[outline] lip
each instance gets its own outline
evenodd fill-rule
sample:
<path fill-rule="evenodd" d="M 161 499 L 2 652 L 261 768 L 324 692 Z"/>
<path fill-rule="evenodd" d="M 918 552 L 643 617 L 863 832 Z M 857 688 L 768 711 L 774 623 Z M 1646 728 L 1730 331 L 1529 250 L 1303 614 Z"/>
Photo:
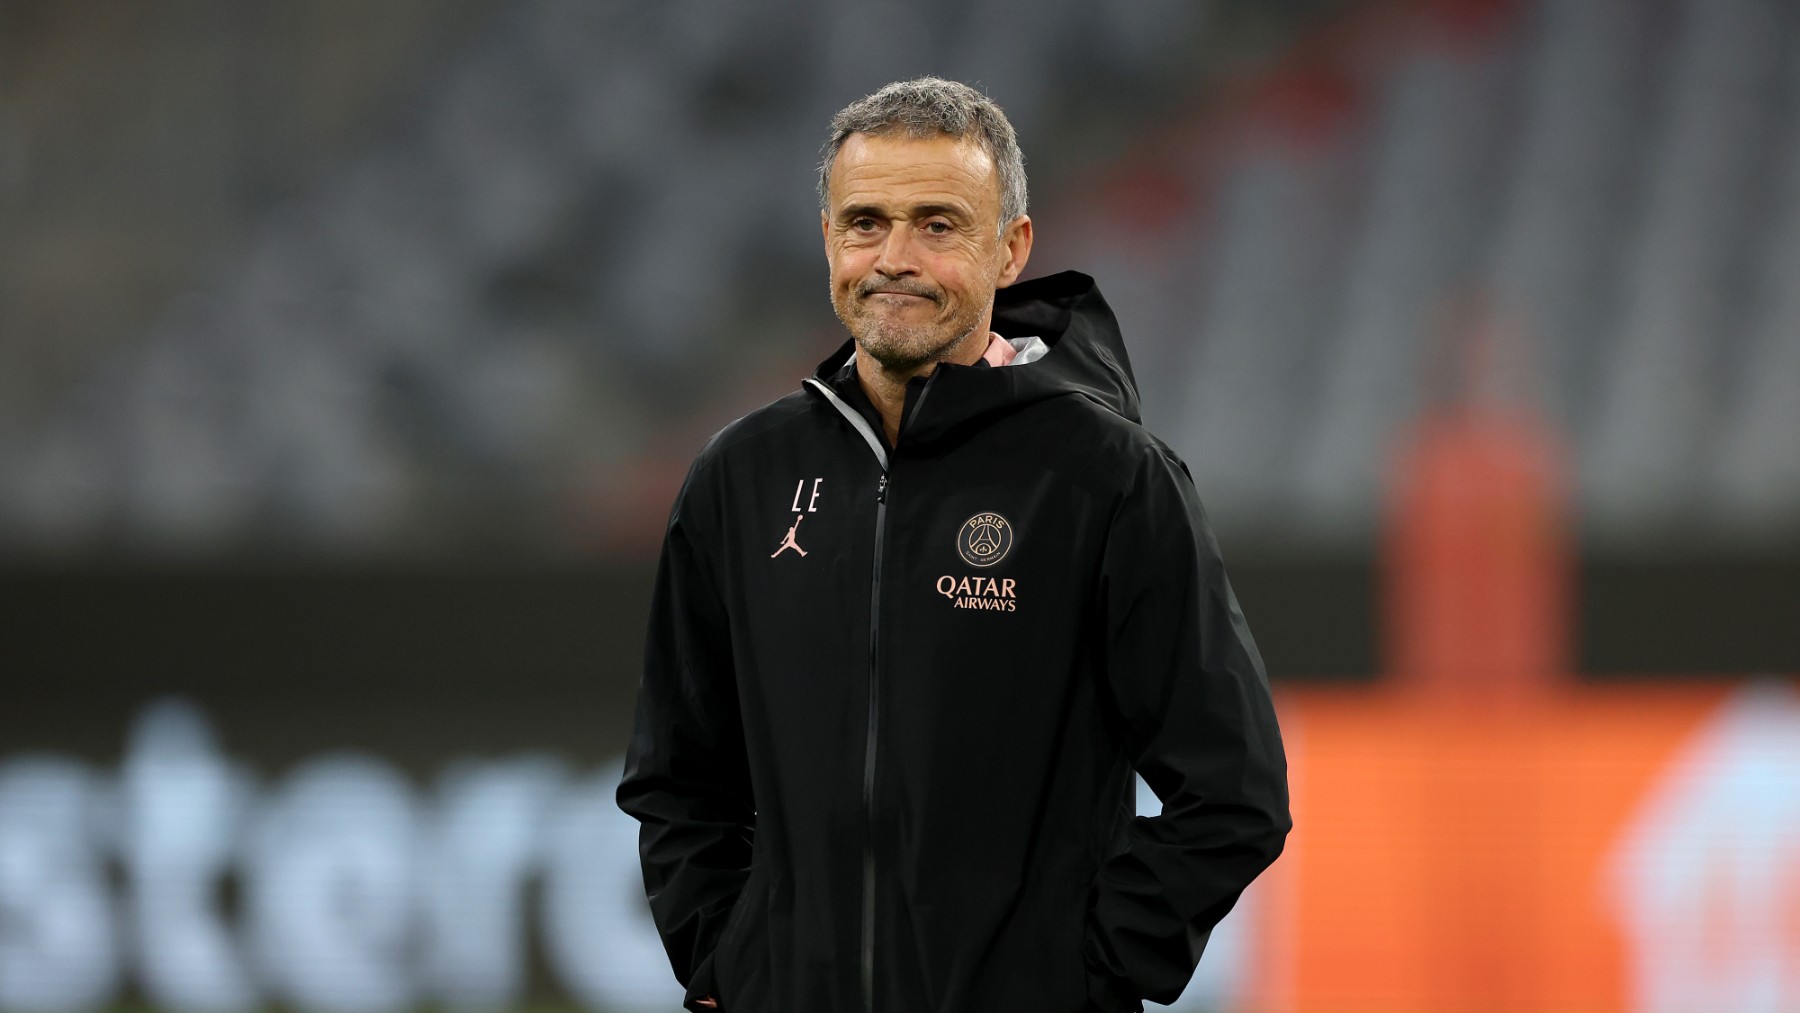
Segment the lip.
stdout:
<path fill-rule="evenodd" d="M 913 293 L 882 290 L 869 293 L 865 298 L 876 296 L 905 297 L 904 298 L 930 301 L 929 297 Z"/>

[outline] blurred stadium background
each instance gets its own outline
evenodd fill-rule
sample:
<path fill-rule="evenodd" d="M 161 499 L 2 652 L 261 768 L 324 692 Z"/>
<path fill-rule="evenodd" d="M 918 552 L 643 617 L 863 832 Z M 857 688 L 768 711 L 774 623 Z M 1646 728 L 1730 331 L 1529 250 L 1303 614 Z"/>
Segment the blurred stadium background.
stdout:
<path fill-rule="evenodd" d="M 825 297 L 811 170 L 830 113 L 886 81 L 932 71 L 979 84 L 1008 108 L 1026 147 L 1040 241 L 1030 275 L 1072 267 L 1095 275 L 1123 322 L 1152 426 L 1188 459 L 1275 679 L 1293 763 L 1297 830 L 1288 853 L 1221 928 L 1180 1009 L 1266 1013 L 1800 1010 L 1800 305 L 1800 4 L 1775 0 L 1179 0 L 794 3 L 412 0 L 261 3 L 8 0 L 0 20 L 0 1010 L 292 1008 L 356 1013 L 429 1007 L 675 1010 L 679 999 L 642 905 L 631 824 L 610 803 L 633 700 L 649 568 L 673 488 L 701 441 L 729 419 L 786 391 L 841 338 Z"/>

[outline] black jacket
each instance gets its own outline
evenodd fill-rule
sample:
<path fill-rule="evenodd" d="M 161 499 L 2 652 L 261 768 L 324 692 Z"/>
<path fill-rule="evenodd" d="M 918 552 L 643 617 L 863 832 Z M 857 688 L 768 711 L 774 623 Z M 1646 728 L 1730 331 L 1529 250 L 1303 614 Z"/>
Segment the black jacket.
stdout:
<path fill-rule="evenodd" d="M 652 911 L 689 1004 L 710 993 L 727 1013 L 1061 1013 L 1140 1010 L 1140 998 L 1172 1003 L 1190 978 L 1211 928 L 1280 851 L 1289 823 L 1283 750 L 1264 672 L 1183 462 L 1139 424 L 1134 382 L 1114 318 L 1089 277 L 1069 272 L 1000 290 L 993 325 L 1002 336 L 1040 336 L 1051 349 L 1040 361 L 998 368 L 945 365 L 909 384 L 897 448 L 888 448 L 841 347 L 801 389 L 725 427 L 696 459 L 670 517 L 654 595 L 638 713 L 618 803 L 642 823 L 641 856 Z M 1134 768 L 1164 802 L 1161 817 L 1134 818 Z"/>

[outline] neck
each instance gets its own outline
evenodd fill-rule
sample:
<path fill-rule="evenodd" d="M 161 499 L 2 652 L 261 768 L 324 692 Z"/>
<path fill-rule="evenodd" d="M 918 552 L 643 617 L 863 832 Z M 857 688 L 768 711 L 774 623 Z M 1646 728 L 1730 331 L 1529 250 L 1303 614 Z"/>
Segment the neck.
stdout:
<path fill-rule="evenodd" d="M 963 365 L 972 365 L 981 358 L 989 342 L 990 332 L 985 328 L 977 328 L 935 357 L 920 363 L 897 367 L 883 365 L 867 354 L 857 354 L 855 361 L 857 376 L 863 390 L 879 413 L 889 446 L 896 446 L 905 398 L 906 384 L 915 377 L 932 375 L 940 361 Z"/>

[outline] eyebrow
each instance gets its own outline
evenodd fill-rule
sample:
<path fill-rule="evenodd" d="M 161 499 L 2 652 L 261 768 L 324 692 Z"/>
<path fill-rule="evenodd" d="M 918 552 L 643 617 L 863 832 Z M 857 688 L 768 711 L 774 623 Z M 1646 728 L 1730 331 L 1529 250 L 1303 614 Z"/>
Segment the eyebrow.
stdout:
<path fill-rule="evenodd" d="M 911 217 L 918 218 L 941 216 L 960 221 L 968 221 L 972 216 L 969 211 L 957 205 L 940 203 L 917 205 L 906 209 Z M 837 214 L 838 221 L 845 221 L 864 216 L 877 217 L 887 217 L 887 209 L 871 204 L 860 204 L 847 207 Z"/>

